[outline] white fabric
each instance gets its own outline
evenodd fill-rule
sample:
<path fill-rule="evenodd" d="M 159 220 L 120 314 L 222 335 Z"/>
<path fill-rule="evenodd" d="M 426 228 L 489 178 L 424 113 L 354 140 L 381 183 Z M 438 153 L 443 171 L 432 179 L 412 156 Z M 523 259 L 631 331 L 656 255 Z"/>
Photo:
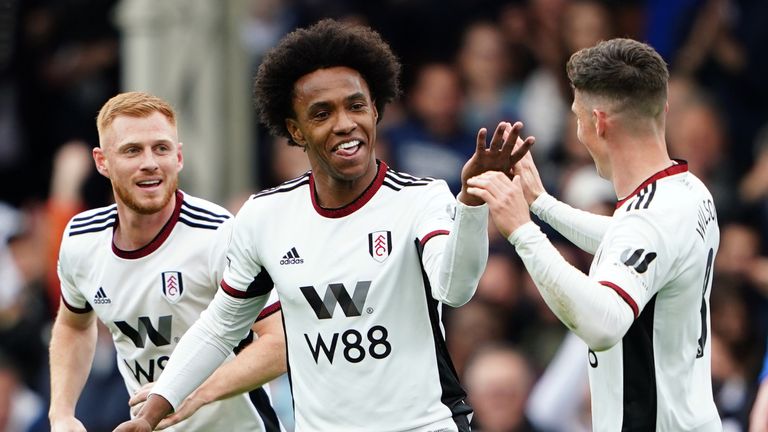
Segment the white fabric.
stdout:
<path fill-rule="evenodd" d="M 367 194 L 343 209 L 324 211 L 313 204 L 309 174 L 252 197 L 238 213 L 223 284 L 232 288 L 236 296 L 250 297 L 258 279 L 267 271 L 279 293 L 285 326 L 297 431 L 363 431 L 457 431 L 452 412 L 447 403 L 460 407 L 464 396 L 447 355 L 439 318 L 440 304 L 432 298 L 433 291 L 441 299 L 461 303 L 472 295 L 487 257 L 487 209 L 458 208 L 444 181 L 416 178 L 389 170 L 382 164 L 377 179 Z M 201 332 L 200 350 L 173 358 L 171 363 L 155 390 L 162 395 L 184 393 L 178 389 L 192 369 L 175 370 L 176 360 L 194 368 L 193 354 L 198 361 L 214 355 L 215 350 L 202 348 L 238 333 L 239 327 L 258 311 L 259 297 L 242 299 L 217 295 L 203 319 L 190 334 Z M 461 278 L 441 266 L 453 264 L 454 272 L 475 272 Z M 443 238 L 454 226 L 454 210 L 460 233 L 452 232 L 453 239 Z M 214 328 L 213 319 L 231 321 Z M 433 289 L 440 279 L 446 281 L 442 289 Z M 423 261 L 418 255 L 425 239 Z M 431 286 L 425 282 L 422 266 Z"/>
<path fill-rule="evenodd" d="M 713 400 L 711 384 L 711 348 L 707 337 L 710 333 L 709 300 L 712 279 L 711 268 L 719 242 L 719 233 L 711 195 L 701 181 L 679 165 L 654 176 L 617 208 L 609 224 L 591 267 L 589 279 L 568 267 L 533 225 L 523 226 L 511 236 L 542 294 L 561 319 L 594 348 L 608 348 L 595 345 L 583 328 L 599 331 L 598 326 L 617 323 L 610 317 L 618 306 L 616 302 L 596 302 L 596 298 L 611 297 L 625 301 L 624 310 L 634 309 L 639 317 L 626 334 L 614 328 L 606 328 L 602 333 L 623 336 L 615 345 L 602 352 L 591 351 L 588 355 L 594 431 L 622 430 L 622 425 L 647 430 L 648 424 L 636 423 L 654 419 L 639 408 L 646 406 L 654 409 L 656 430 L 712 431 L 722 429 Z M 637 404 L 631 409 L 625 409 L 625 397 Z M 560 226 L 568 225 L 567 219 L 558 219 Z M 602 304 L 588 313 L 590 305 Z M 558 211 L 553 213 L 562 216 L 568 213 Z"/>
<path fill-rule="evenodd" d="M 598 215 L 574 208 L 556 199 L 545 192 L 538 197 L 531 205 L 531 211 L 581 249 L 591 254 L 595 253 L 611 221 L 610 217 Z"/>
<path fill-rule="evenodd" d="M 194 323 L 216 293 L 225 263 L 225 254 L 231 229 L 231 214 L 217 205 L 185 194 L 178 214 L 171 218 L 168 235 L 155 250 L 142 248 L 146 252 L 132 258 L 121 257 L 112 250 L 113 227 L 117 218 L 116 206 L 86 211 L 76 216 L 68 225 L 63 237 L 58 267 L 63 299 L 74 311 L 85 312 L 91 308 L 110 330 L 117 350 L 117 364 L 130 394 L 148 382 L 157 380 L 181 337 Z M 212 403 L 172 429 L 180 431 L 238 430 L 263 431 L 262 422 L 246 393 L 223 401 Z M 221 355 L 233 357 L 230 350 Z"/>

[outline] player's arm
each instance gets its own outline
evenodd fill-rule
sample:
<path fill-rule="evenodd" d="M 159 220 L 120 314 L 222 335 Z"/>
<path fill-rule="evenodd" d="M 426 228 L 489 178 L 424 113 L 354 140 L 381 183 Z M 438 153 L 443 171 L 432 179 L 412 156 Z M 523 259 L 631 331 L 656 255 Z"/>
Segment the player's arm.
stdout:
<path fill-rule="evenodd" d="M 591 254 L 595 253 L 611 221 L 610 217 L 594 214 L 574 208 L 556 199 L 546 192 L 530 152 L 524 154 L 514 168 L 515 175 L 519 177 L 525 199 L 532 212 L 559 232 L 578 247 Z"/>
<path fill-rule="evenodd" d="M 89 375 L 95 351 L 97 332 L 96 320 L 94 312 L 77 313 L 69 310 L 62 300 L 53 326 L 49 350 L 50 356 L 51 400 L 49 410 L 49 417 L 52 432 L 69 431 L 85 431 L 84 427 L 75 417 L 75 407 Z"/>
<path fill-rule="evenodd" d="M 483 199 L 488 205 L 494 221 L 502 234 L 513 244 L 546 303 L 564 324 L 585 341 L 590 348 L 596 351 L 608 349 L 621 339 L 639 313 L 637 305 L 633 307 L 615 290 L 592 279 L 566 261 L 535 224 L 531 222 L 527 204 L 524 198 L 520 178 L 516 177 L 512 180 L 500 173 L 488 172 L 471 180 L 469 192 Z"/>
<path fill-rule="evenodd" d="M 285 340 L 280 309 L 257 322 L 251 328 L 258 337 L 238 354 L 235 359 L 222 365 L 199 387 L 186 398 L 177 411 L 160 422 L 157 429 L 161 430 L 183 421 L 205 405 L 256 389 L 286 372 L 286 355 Z M 134 407 L 140 407 L 146 400 L 153 386 L 151 383 L 146 385 L 130 399 L 129 404 Z"/>
<path fill-rule="evenodd" d="M 487 261 L 488 251 L 488 239 L 487 230 L 488 216 L 487 209 L 482 200 L 475 196 L 467 193 L 467 180 L 475 175 L 488 171 L 509 172 L 514 164 L 533 146 L 534 139 L 530 137 L 523 141 L 518 138 L 523 125 L 519 121 L 514 124 L 500 122 L 490 141 L 490 145 L 486 147 L 486 130 L 482 129 L 478 132 L 475 152 L 462 169 L 462 189 L 457 198 L 455 216 L 450 230 L 440 230 L 432 231 L 420 238 L 422 249 L 422 262 L 429 278 L 433 298 L 451 306 L 460 306 L 469 301 L 474 293 Z M 436 214 L 448 206 L 436 199 L 426 214 Z M 448 233 L 448 236 L 438 235 Z"/>

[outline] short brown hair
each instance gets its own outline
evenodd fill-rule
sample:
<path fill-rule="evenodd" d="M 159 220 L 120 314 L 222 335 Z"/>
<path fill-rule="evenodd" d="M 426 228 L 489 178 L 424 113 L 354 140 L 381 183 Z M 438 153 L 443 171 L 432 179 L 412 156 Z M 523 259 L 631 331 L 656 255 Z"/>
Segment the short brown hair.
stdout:
<path fill-rule="evenodd" d="M 653 117 L 663 112 L 667 97 L 667 86 L 669 74 L 666 64 L 660 55 L 649 45 L 631 39 L 618 38 L 604 41 L 592 47 L 579 50 L 570 57 L 566 67 L 567 73 L 573 88 L 591 95 L 610 99 L 615 102 L 617 110 L 632 110 L 638 114 Z"/>
<path fill-rule="evenodd" d="M 171 125 L 176 126 L 176 115 L 171 105 L 167 102 L 160 98 L 145 92 L 125 92 L 117 95 L 108 100 L 102 107 L 99 112 L 97 118 L 97 128 L 100 139 L 108 128 L 118 116 L 124 115 L 125 116 L 141 118 L 149 116 L 157 111 L 167 118 Z"/>

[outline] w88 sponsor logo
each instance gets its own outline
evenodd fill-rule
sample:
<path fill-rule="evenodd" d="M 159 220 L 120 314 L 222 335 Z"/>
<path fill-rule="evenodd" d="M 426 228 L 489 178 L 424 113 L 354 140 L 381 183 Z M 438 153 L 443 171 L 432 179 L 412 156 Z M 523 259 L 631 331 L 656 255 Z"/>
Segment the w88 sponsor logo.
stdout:
<path fill-rule="evenodd" d="M 389 331 L 383 326 L 379 325 L 375 325 L 366 332 L 365 338 L 368 342 L 364 345 L 364 337 L 357 329 L 349 329 L 341 333 L 334 333 L 329 337 L 324 338 L 319 332 L 313 344 L 308 334 L 304 334 L 308 346 L 316 363 L 320 363 L 321 351 L 332 365 L 337 351 L 337 346 L 340 339 L 344 348 L 341 348 L 344 359 L 351 363 L 358 363 L 362 361 L 367 357 L 375 359 L 383 359 L 389 356 L 392 351 L 392 347 L 388 339 Z"/>

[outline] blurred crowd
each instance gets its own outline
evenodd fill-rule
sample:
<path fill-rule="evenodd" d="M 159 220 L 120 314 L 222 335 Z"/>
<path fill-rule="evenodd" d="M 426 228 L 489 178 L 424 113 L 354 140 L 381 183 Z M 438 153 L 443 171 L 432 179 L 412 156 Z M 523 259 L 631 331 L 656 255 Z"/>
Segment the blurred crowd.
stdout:
<path fill-rule="evenodd" d="M 370 25 L 390 42 L 404 65 L 402 98 L 387 109 L 379 128 L 377 155 L 395 169 L 417 175 L 444 178 L 457 193 L 461 167 L 473 151 L 478 128 L 493 129 L 500 120 L 525 122 L 523 134 L 536 136 L 533 154 L 549 193 L 574 206 L 602 214 L 611 214 L 617 199 L 610 184 L 597 176 L 590 156 L 577 140 L 564 64 L 574 51 L 612 37 L 630 37 L 650 43 L 665 57 L 671 71 L 667 141 L 671 156 L 689 161 L 690 170 L 705 182 L 715 197 L 722 237 L 711 298 L 713 379 L 716 400 L 726 431 L 745 431 L 763 357 L 768 326 L 768 77 L 768 58 L 758 51 L 768 43 L 768 2 L 756 0 L 382 0 L 365 2 L 337 0 L 252 0 L 239 32 L 254 69 L 262 55 L 288 31 L 327 16 Z M 47 431 L 47 348 L 49 328 L 58 306 L 57 251 L 65 223 L 77 211 L 110 203 L 109 183 L 94 172 L 90 151 L 98 142 L 94 118 L 100 106 L 120 89 L 121 35 L 113 15 L 121 0 L 5 0 L 0 3 L 0 311 L 0 431 Z M 491 229 L 491 253 L 475 299 L 461 308 L 443 311 L 449 350 L 475 410 L 476 431 L 590 431 L 585 345 L 571 335 L 545 305 L 511 246 Z M 78 408 L 78 416 L 91 431 L 107 431 L 128 416 L 127 395 L 117 371 L 110 335 L 103 331 L 94 369 Z M 303 173 L 309 167 L 302 150 L 270 137 L 255 125 L 258 148 L 252 166 L 256 174 L 252 192 L 272 186 Z M 570 262 L 585 270 L 591 258 L 552 231 L 547 232 Z M 241 191 L 235 191 L 226 204 L 234 212 L 242 201 Z"/>

